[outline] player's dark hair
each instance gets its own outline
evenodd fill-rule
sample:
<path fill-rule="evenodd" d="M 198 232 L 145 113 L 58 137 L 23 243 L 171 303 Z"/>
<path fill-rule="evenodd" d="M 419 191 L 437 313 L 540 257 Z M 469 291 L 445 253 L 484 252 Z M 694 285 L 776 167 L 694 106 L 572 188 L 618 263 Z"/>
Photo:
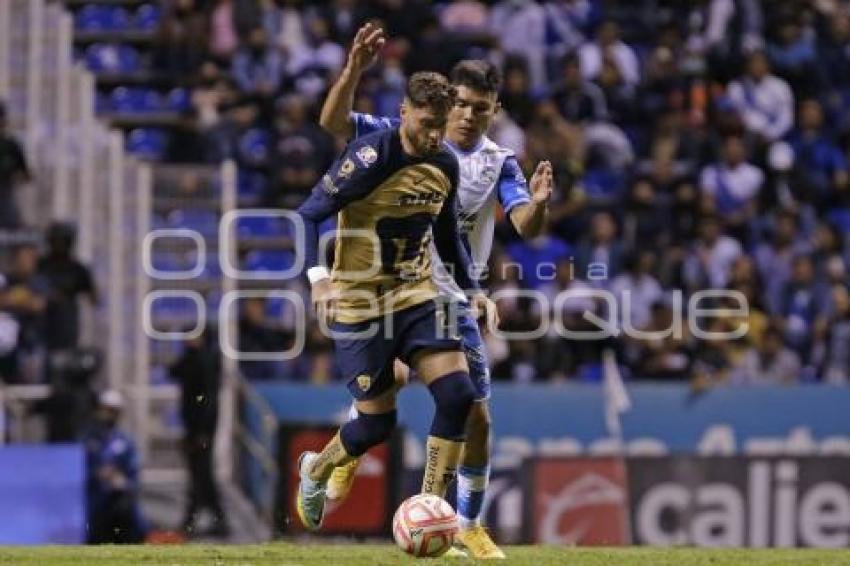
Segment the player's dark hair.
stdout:
<path fill-rule="evenodd" d="M 456 95 L 456 88 L 452 86 L 444 75 L 434 72 L 417 72 L 412 75 L 407 84 L 405 96 L 413 106 L 421 108 L 426 107 L 436 110 L 442 113 L 446 113 L 454 106 Z"/>
<path fill-rule="evenodd" d="M 497 67 L 485 60 L 473 59 L 470 59 L 461 61 L 455 65 L 451 71 L 450 76 L 452 84 L 456 86 L 465 86 L 478 92 L 489 93 L 497 93 L 501 90 L 502 80 L 501 73 Z"/>

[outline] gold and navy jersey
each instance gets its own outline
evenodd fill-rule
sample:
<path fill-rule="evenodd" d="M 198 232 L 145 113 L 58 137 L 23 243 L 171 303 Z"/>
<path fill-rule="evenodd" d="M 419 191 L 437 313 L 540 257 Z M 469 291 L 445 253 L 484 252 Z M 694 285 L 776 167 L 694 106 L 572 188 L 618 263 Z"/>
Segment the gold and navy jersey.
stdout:
<path fill-rule="evenodd" d="M 305 223 L 306 268 L 317 265 L 318 223 L 338 212 L 332 281 L 340 295 L 336 319 L 340 323 L 360 322 L 413 306 L 436 297 L 438 293 L 432 281 L 430 246 L 432 237 L 442 260 L 453 265 L 457 282 L 465 289 L 476 288 L 476 284 L 469 276 L 470 259 L 461 239 L 456 211 L 456 193 L 458 170 L 456 158 L 447 149 L 429 157 L 415 157 L 404 153 L 399 132 L 397 128 L 374 133 L 354 140 L 313 190 L 312 194 L 298 210 Z"/>

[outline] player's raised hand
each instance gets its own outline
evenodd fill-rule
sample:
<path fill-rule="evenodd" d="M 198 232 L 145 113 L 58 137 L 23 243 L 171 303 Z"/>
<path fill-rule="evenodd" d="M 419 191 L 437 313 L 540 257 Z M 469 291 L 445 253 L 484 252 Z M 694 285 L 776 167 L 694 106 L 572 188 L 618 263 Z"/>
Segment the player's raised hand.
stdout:
<path fill-rule="evenodd" d="M 348 65 L 351 70 L 359 73 L 365 70 L 375 62 L 380 51 L 386 43 L 386 37 L 383 30 L 371 23 L 367 23 L 360 28 L 356 34 L 349 54 Z"/>
<path fill-rule="evenodd" d="M 318 318 L 324 321 L 326 325 L 330 325 L 335 318 L 338 296 L 331 283 L 331 278 L 326 278 L 314 282 L 311 286 L 311 297 L 314 309 Z"/>
<path fill-rule="evenodd" d="M 471 307 L 473 311 L 481 329 L 485 333 L 497 329 L 500 322 L 497 306 L 492 300 L 483 293 L 477 293 L 471 297 Z"/>
<path fill-rule="evenodd" d="M 538 204 L 547 202 L 551 196 L 553 187 L 553 173 L 551 163 L 547 160 L 539 162 L 533 175 L 530 182 L 530 189 L 533 202 Z"/>

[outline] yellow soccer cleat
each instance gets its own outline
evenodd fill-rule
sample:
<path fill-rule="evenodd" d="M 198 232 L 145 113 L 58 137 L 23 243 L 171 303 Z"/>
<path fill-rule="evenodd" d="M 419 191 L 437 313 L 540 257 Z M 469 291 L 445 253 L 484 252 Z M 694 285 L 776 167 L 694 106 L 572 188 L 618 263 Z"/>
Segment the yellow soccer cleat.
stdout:
<path fill-rule="evenodd" d="M 360 458 L 356 458 L 350 462 L 341 466 L 334 468 L 327 485 L 326 490 L 327 499 L 336 503 L 339 503 L 346 499 L 352 489 L 360 462 Z"/>
<path fill-rule="evenodd" d="M 479 525 L 467 530 L 463 530 L 459 531 L 456 537 L 469 551 L 473 559 L 505 559 L 506 557 L 502 550 L 494 543 L 487 532 L 482 526 Z"/>

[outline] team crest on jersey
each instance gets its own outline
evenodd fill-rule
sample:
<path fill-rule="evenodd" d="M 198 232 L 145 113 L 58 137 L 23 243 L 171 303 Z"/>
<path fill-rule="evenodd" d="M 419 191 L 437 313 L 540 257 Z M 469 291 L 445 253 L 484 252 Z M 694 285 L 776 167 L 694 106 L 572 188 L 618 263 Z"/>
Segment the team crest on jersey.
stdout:
<path fill-rule="evenodd" d="M 364 146 L 357 150 L 356 155 L 357 157 L 364 166 L 364 167 L 368 167 L 374 163 L 377 159 L 378 155 L 376 150 L 372 146 Z"/>
<path fill-rule="evenodd" d="M 348 157 L 341 165 L 338 172 L 338 177 L 343 178 L 348 178 L 353 172 L 356 167 L 355 163 Z"/>
<path fill-rule="evenodd" d="M 498 176 L 498 172 L 493 168 L 491 167 L 487 167 L 481 171 L 480 177 L 483 184 L 490 185 L 495 182 Z"/>
<path fill-rule="evenodd" d="M 357 384 L 361 391 L 365 392 L 370 389 L 372 380 L 370 376 L 366 374 L 362 374 L 358 376 L 357 375 L 356 380 Z"/>

